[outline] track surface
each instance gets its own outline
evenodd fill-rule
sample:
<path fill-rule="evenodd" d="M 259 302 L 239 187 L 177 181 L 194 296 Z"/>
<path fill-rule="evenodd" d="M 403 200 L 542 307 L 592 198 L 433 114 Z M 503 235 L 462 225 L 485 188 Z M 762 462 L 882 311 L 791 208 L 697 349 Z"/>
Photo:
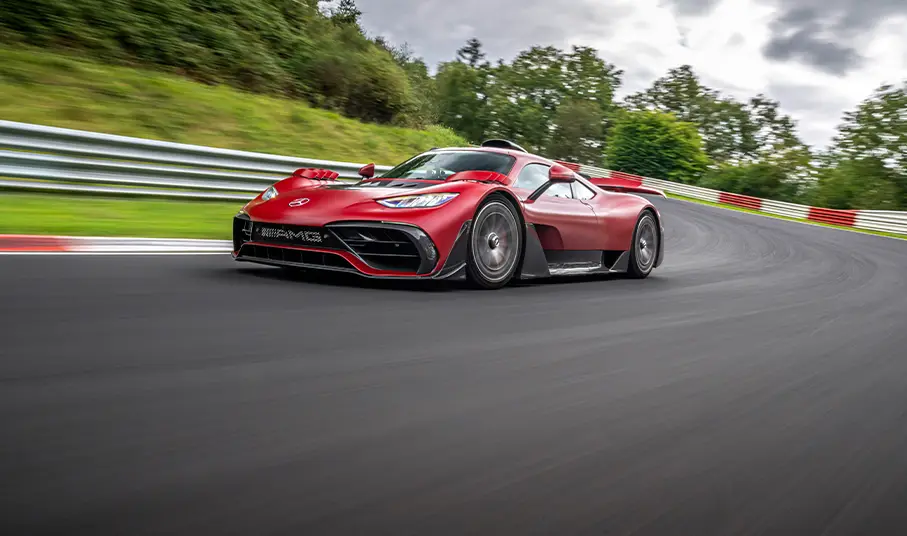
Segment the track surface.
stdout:
<path fill-rule="evenodd" d="M 400 289 L 353 279 L 310 279 L 286 276 L 280 270 L 237 265 L 227 257 L 0 257 L 3 340 L 0 350 L 0 494 L 3 534 L 239 535 L 646 534 L 905 534 L 907 521 L 907 242 L 825 229 L 668 200 L 660 201 L 667 229 L 667 263 L 648 281 L 595 279 L 538 284 L 492 292 L 415 285 Z"/>

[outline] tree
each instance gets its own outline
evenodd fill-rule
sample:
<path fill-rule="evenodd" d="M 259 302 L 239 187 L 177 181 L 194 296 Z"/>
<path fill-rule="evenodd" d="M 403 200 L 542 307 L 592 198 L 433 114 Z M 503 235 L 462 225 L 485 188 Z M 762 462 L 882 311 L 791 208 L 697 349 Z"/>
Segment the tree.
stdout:
<path fill-rule="evenodd" d="M 395 120 L 399 123 L 412 126 L 424 127 L 436 123 L 439 118 L 437 100 L 437 90 L 435 78 L 431 76 L 423 59 L 415 55 L 411 47 L 405 42 L 397 47 L 384 38 L 378 35 L 373 41 L 380 47 L 385 50 L 402 69 L 405 73 L 412 91 L 412 101 L 405 111 Z"/>
<path fill-rule="evenodd" d="M 893 171 L 880 159 L 875 156 L 864 159 L 845 159 L 838 161 L 834 167 L 828 168 L 821 175 L 816 189 L 814 201 L 817 205 L 841 209 L 870 209 L 897 210 L 906 208 Z"/>
<path fill-rule="evenodd" d="M 335 23 L 345 25 L 359 25 L 360 20 L 362 13 L 355 4 L 355 0 L 340 0 L 338 6 L 331 11 L 331 18 Z"/>
<path fill-rule="evenodd" d="M 574 46 L 569 54 L 564 55 L 564 85 L 566 93 L 565 98 L 575 107 L 577 102 L 588 102 L 594 105 L 598 110 L 593 113 L 591 109 L 583 117 L 596 117 L 601 124 L 595 131 L 599 132 L 599 140 L 603 141 L 612 125 L 611 121 L 616 109 L 614 102 L 614 95 L 621 83 L 623 72 L 599 57 L 594 48 Z M 566 126 L 556 118 L 557 129 Z M 601 158 L 601 150 L 596 160 Z"/>
<path fill-rule="evenodd" d="M 751 99 L 747 107 L 753 127 L 752 135 L 752 141 L 758 161 L 765 161 L 774 163 L 788 170 L 792 177 L 798 175 L 802 178 L 810 164 L 811 156 L 809 148 L 801 141 L 796 133 L 796 125 L 790 117 L 780 112 L 780 103 L 760 94 Z"/>
<path fill-rule="evenodd" d="M 907 81 L 900 86 L 882 85 L 853 111 L 847 112 L 827 156 L 831 164 L 820 177 L 816 194 L 819 201 L 835 207 L 846 208 L 870 208 L 907 209 Z"/>
<path fill-rule="evenodd" d="M 472 38 L 468 40 L 466 45 L 457 51 L 457 56 L 458 60 L 465 63 L 472 68 L 478 68 L 483 65 L 488 65 L 484 61 L 486 55 L 482 50 L 482 43 L 476 38 Z"/>
<path fill-rule="evenodd" d="M 602 160 L 603 120 L 603 114 L 596 102 L 585 100 L 571 100 L 561 104 L 558 108 L 555 117 L 555 126 L 547 152 L 547 156 L 561 160 L 592 165 L 600 165 Z"/>
<path fill-rule="evenodd" d="M 705 86 L 688 64 L 669 70 L 667 75 L 655 81 L 649 89 L 627 97 L 625 105 L 634 110 L 651 109 L 673 114 L 679 119 L 696 125 L 704 142 L 704 149 L 714 164 L 733 164 L 754 163 L 768 160 L 789 170 L 790 180 L 805 180 L 809 174 L 810 149 L 797 137 L 793 120 L 780 112 L 778 103 L 760 94 L 743 104 Z"/>
<path fill-rule="evenodd" d="M 424 61 L 420 58 L 414 58 L 401 65 L 406 75 L 412 90 L 412 104 L 399 120 L 403 124 L 424 127 L 438 122 L 439 118 L 436 81 L 432 78 Z"/>
<path fill-rule="evenodd" d="M 490 96 L 490 104 L 493 111 L 490 130 L 494 136 L 510 139 L 534 152 L 543 152 L 548 145 L 552 125 L 557 108 L 565 96 L 563 61 L 563 54 L 556 47 L 532 47 L 519 54 L 511 64 L 500 63 L 493 71 L 494 88 Z"/>
<path fill-rule="evenodd" d="M 488 129 L 489 121 L 489 110 L 486 89 L 488 74 L 486 69 L 474 69 L 461 62 L 454 61 L 440 65 L 436 79 L 437 109 L 439 121 L 443 124 L 474 143 L 481 142 Z"/>
<path fill-rule="evenodd" d="M 479 143 L 488 135 L 492 116 L 491 93 L 495 70 L 484 60 L 485 54 L 482 50 L 482 44 L 478 39 L 473 38 L 457 51 L 457 60 L 440 65 L 436 79 L 438 117 L 441 123 L 474 143 Z"/>
<path fill-rule="evenodd" d="M 795 122 L 780 111 L 780 104 L 760 94 L 743 103 L 737 101 L 705 86 L 688 64 L 671 70 L 645 91 L 630 96 L 624 101 L 630 110 L 654 110 L 672 114 L 679 119 L 695 125 L 703 141 L 703 148 L 709 159 L 709 172 L 703 179 L 705 185 L 727 191 L 794 201 L 803 192 L 809 190 L 815 179 L 812 153 L 797 135 Z"/>
<path fill-rule="evenodd" d="M 406 77 L 401 75 L 399 67 L 389 56 L 381 54 L 371 54 L 358 57 L 344 95 L 342 109 L 346 115 L 377 123 L 389 123 L 412 107 L 413 101 L 412 90 Z"/>
<path fill-rule="evenodd" d="M 670 114 L 654 111 L 628 111 L 620 114 L 607 144 L 606 165 L 611 169 L 661 179 L 685 183 L 696 183 L 708 165 L 708 158 L 702 148 L 702 142 L 694 124 L 680 121 Z"/>
<path fill-rule="evenodd" d="M 613 96 L 620 81 L 621 71 L 598 57 L 593 49 L 585 47 L 573 47 L 568 53 L 550 46 L 533 48 L 522 52 L 509 64 L 501 63 L 493 70 L 490 100 L 492 115 L 490 130 L 494 135 L 511 139 L 533 151 L 547 153 L 554 151 L 565 154 L 564 133 L 571 130 L 577 133 L 577 126 L 564 123 L 567 118 L 583 117 L 584 121 L 592 117 L 600 124 L 596 127 L 590 125 L 580 128 L 586 132 L 599 132 L 599 146 L 606 130 L 607 122 L 614 110 Z M 559 113 L 560 106 L 570 103 L 570 110 Z M 580 103 L 587 103 L 580 114 Z M 582 154 L 589 155 L 588 150 L 583 150 Z"/>
<path fill-rule="evenodd" d="M 627 97 L 626 104 L 630 109 L 641 110 L 647 109 L 670 113 L 682 121 L 696 124 L 704 143 L 704 149 L 714 163 L 735 163 L 748 160 L 755 156 L 756 147 L 752 137 L 755 129 L 745 106 L 703 85 L 689 64 L 672 69 L 663 77 L 655 81 L 649 89 Z"/>
<path fill-rule="evenodd" d="M 672 114 L 682 121 L 700 124 L 707 114 L 704 110 L 709 91 L 703 87 L 690 65 L 683 65 L 679 67 L 670 69 L 665 76 L 656 80 L 650 88 L 627 97 L 626 101 L 632 109 L 651 109 Z"/>

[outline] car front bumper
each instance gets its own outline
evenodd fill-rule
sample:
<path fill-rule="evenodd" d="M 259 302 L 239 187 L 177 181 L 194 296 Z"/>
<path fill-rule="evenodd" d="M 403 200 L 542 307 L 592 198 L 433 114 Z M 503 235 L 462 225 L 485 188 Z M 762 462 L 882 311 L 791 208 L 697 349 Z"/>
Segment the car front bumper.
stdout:
<path fill-rule="evenodd" d="M 418 226 L 406 223 L 377 221 L 342 221 L 319 227 L 287 225 L 251 220 L 247 214 L 239 213 L 233 220 L 233 256 L 237 261 L 320 270 L 352 273 L 366 277 L 404 279 L 450 279 L 465 275 L 466 243 L 470 222 L 464 223 L 451 250 L 442 254 L 430 236 Z"/>

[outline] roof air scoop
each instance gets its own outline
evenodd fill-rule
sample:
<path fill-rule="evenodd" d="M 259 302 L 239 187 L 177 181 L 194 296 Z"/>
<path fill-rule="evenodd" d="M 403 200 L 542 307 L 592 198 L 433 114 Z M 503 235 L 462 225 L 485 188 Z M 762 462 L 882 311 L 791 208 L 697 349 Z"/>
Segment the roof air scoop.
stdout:
<path fill-rule="evenodd" d="M 517 151 L 527 153 L 528 151 L 515 143 L 508 140 L 498 139 L 485 140 L 481 145 L 482 147 L 497 148 Z"/>

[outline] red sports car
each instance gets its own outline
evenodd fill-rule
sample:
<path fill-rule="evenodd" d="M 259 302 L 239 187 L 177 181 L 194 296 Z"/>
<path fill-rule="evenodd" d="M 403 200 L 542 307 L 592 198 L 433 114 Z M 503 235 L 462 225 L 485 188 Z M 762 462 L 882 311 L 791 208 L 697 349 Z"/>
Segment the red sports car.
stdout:
<path fill-rule="evenodd" d="M 267 189 L 244 207 L 233 222 L 233 255 L 236 260 L 274 265 L 348 272 L 375 278 L 466 279 L 483 288 L 500 288 L 512 280 L 596 273 L 624 273 L 637 279 L 646 277 L 663 259 L 663 228 L 658 210 L 648 199 L 628 192 L 626 184 L 611 192 L 603 181 L 588 179 L 563 164 L 531 154 L 507 140 L 489 140 L 480 147 L 434 149 L 418 155 L 375 178 L 373 163 L 361 168 L 362 180 L 352 183 L 337 182 L 337 172 L 304 168 Z M 641 193 L 660 193 L 643 188 L 634 189 Z"/>

